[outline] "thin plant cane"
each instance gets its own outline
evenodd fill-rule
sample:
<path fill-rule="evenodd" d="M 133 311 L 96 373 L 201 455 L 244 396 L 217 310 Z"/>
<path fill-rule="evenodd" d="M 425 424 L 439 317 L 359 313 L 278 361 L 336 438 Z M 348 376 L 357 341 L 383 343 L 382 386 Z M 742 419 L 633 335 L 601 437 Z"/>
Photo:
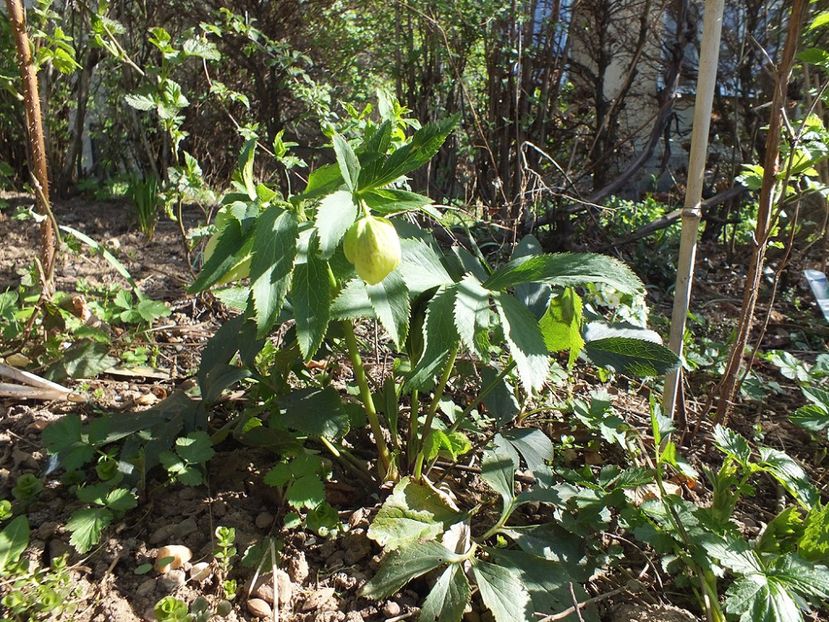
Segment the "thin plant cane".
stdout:
<path fill-rule="evenodd" d="M 42 299 L 50 299 L 54 289 L 54 257 L 57 244 L 56 230 L 49 200 L 49 189 L 48 168 L 37 77 L 37 69 L 31 53 L 31 46 L 26 30 L 25 10 L 21 0 L 6 0 L 11 28 L 15 43 L 22 82 L 23 97 L 30 153 L 32 161 L 34 182 L 37 189 L 36 202 L 39 212 L 45 217 L 41 223 L 40 260 L 42 267 Z"/>
<path fill-rule="evenodd" d="M 731 348 L 726 368 L 718 388 L 718 399 L 715 423 L 721 423 L 726 420 L 731 410 L 744 354 L 754 322 L 754 315 L 772 222 L 772 209 L 775 204 L 778 184 L 780 138 L 783 122 L 783 113 L 787 98 L 787 86 L 799 43 L 801 28 L 808 10 L 808 2 L 804 0 L 793 0 L 783 53 L 777 67 L 763 165 L 763 176 L 758 203 L 757 223 L 754 237 L 755 245 L 745 282 L 743 300 L 736 338 Z"/>
<path fill-rule="evenodd" d="M 724 6 L 724 0 L 706 0 L 695 104 L 686 194 L 682 218 L 681 238 L 670 337 L 670 349 L 681 358 L 685 328 L 691 294 L 699 225 L 701 218 L 701 204 L 712 107 L 716 81 Z M 681 374 L 681 366 L 667 374 L 663 397 L 663 406 L 666 416 L 673 417 Z"/>

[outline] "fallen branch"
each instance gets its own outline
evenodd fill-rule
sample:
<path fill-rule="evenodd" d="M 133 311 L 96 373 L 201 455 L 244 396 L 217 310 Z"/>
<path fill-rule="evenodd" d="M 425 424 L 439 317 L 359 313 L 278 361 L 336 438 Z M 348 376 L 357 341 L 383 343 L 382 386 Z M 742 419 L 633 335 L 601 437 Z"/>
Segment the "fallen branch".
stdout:
<path fill-rule="evenodd" d="M 60 400 L 66 400 L 76 402 L 82 402 L 87 401 L 84 397 L 63 386 L 33 374 L 4 364 L 0 364 L 0 376 L 22 383 L 22 385 L 6 383 L 0 383 L 0 397 L 13 397 L 19 399 Z"/>

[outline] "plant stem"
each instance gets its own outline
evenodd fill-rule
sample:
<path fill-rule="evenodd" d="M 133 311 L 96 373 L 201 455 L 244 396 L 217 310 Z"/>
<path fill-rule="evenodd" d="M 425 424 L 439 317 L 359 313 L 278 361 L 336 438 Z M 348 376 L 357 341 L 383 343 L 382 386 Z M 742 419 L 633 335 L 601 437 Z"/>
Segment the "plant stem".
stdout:
<path fill-rule="evenodd" d="M 425 442 L 431 430 L 432 423 L 455 363 L 459 349 L 459 344 L 457 343 L 452 346 L 444 369 L 435 391 L 433 398 L 429 406 L 423 429 L 419 435 L 418 452 L 413 473 L 414 480 L 418 480 L 422 479 L 423 464 L 425 459 Z"/>
<path fill-rule="evenodd" d="M 365 412 L 374 436 L 375 442 L 378 452 L 378 468 L 382 478 L 390 477 L 394 479 L 396 478 L 388 449 L 379 420 L 360 354 L 359 348 L 352 324 L 344 320 L 341 324 L 343 329 L 350 359 L 352 363 L 355 379 L 358 385 Z"/>
<path fill-rule="evenodd" d="M 461 414 L 455 421 L 450 428 L 450 432 L 457 431 L 461 424 L 474 408 L 489 395 L 504 378 L 515 369 L 516 364 L 513 359 L 504 368 L 490 383 L 483 387 L 477 396 L 473 400 L 469 402 L 467 406 Z"/>
<path fill-rule="evenodd" d="M 410 422 L 409 423 L 409 434 L 407 446 L 407 463 L 409 467 L 413 466 L 417 451 L 417 445 L 419 420 L 420 406 L 419 391 L 415 388 L 411 394 Z"/>

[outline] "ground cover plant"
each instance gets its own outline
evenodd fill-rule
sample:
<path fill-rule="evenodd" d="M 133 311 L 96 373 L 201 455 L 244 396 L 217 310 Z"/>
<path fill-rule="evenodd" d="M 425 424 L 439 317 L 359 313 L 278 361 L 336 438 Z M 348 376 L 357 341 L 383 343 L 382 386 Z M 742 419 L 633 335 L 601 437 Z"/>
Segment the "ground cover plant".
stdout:
<path fill-rule="evenodd" d="M 557 3 L 397 3 L 383 9 L 320 1 L 313 25 L 283 2 L 280 10 L 203 5 L 38 2 L 22 25 L 19 0 L 7 0 L 0 41 L 23 70 L 0 60 L 0 143 L 12 146 L 0 173 L 0 196 L 0 600 L 0 620 L 224 620 L 481 622 L 685 620 L 782 622 L 826 619 L 829 585 L 827 333 L 799 271 L 820 268 L 826 245 L 826 15 L 805 2 L 761 2 L 767 24 L 728 7 L 712 126 L 694 298 L 679 355 L 665 345 L 677 254 L 686 242 L 685 165 L 680 94 L 705 75 L 691 4 L 590 2 L 564 9 Z M 665 376 L 682 369 L 676 407 L 665 412 Z M 658 104 L 651 121 L 631 117 L 651 85 Z M 604 90 L 620 74 L 619 91 Z"/>

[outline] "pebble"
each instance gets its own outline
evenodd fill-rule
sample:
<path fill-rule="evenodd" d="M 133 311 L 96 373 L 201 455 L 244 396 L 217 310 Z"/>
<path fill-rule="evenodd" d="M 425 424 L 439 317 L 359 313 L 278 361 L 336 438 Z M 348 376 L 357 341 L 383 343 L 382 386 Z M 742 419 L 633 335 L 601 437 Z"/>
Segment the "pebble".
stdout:
<path fill-rule="evenodd" d="M 178 538 L 184 538 L 188 536 L 198 530 L 197 522 L 192 518 L 188 518 L 175 526 L 174 533 Z"/>
<path fill-rule="evenodd" d="M 61 557 L 66 554 L 71 554 L 70 546 L 65 542 L 56 538 L 54 538 L 48 542 L 47 549 L 49 561 Z"/>
<path fill-rule="evenodd" d="M 156 585 L 156 580 L 152 578 L 148 578 L 141 583 L 136 589 L 136 595 L 140 597 L 145 597 L 152 593 L 155 589 Z"/>
<path fill-rule="evenodd" d="M 139 406 L 150 406 L 155 404 L 160 400 L 157 396 L 152 393 L 146 393 L 141 395 L 135 400 L 135 404 Z"/>
<path fill-rule="evenodd" d="M 277 570 L 276 576 L 277 580 L 278 598 L 280 606 L 285 606 L 291 601 L 293 594 L 293 585 L 287 573 L 282 570 Z M 270 604 L 274 604 L 273 574 L 269 573 L 262 576 L 257 582 L 257 586 L 253 593 L 256 597 L 265 601 Z"/>
<path fill-rule="evenodd" d="M 186 579 L 184 571 L 180 569 L 169 570 L 169 571 L 158 579 L 158 585 L 166 592 L 172 592 L 183 586 L 186 581 Z"/>
<path fill-rule="evenodd" d="M 266 602 L 258 598 L 252 598 L 247 601 L 247 607 L 249 612 L 256 617 L 263 619 L 270 619 L 272 616 L 272 610 L 270 605 Z"/>
<path fill-rule="evenodd" d="M 40 525 L 36 532 L 36 536 L 40 539 L 47 540 L 53 536 L 61 525 L 58 522 L 48 521 Z"/>
<path fill-rule="evenodd" d="M 288 558 L 285 562 L 287 572 L 292 581 L 297 584 L 303 584 L 309 575 L 309 566 L 304 553 L 305 552 L 299 551 L 295 555 Z"/>
<path fill-rule="evenodd" d="M 351 514 L 348 520 L 348 523 L 351 528 L 354 528 L 359 526 L 363 523 L 367 513 L 367 510 L 364 508 L 359 508 Z"/>
<path fill-rule="evenodd" d="M 331 600 L 335 593 L 335 589 L 330 587 L 326 587 L 324 588 L 320 588 L 311 593 L 305 600 L 302 606 L 302 612 L 325 610 L 329 600 Z"/>
<path fill-rule="evenodd" d="M 268 529 L 272 525 L 274 520 L 274 516 L 268 512 L 261 512 L 256 516 L 255 521 L 255 525 L 258 529 L 263 530 Z"/>
<path fill-rule="evenodd" d="M 231 614 L 233 610 L 233 604 L 226 600 L 220 600 L 216 607 L 216 614 L 221 617 L 227 616 Z"/>
<path fill-rule="evenodd" d="M 169 545 L 158 549 L 156 556 L 155 570 L 161 573 L 165 573 L 171 569 L 179 569 L 192 558 L 192 552 L 188 547 L 181 545 Z M 172 557 L 173 559 L 165 563 L 161 563 L 166 559 Z"/>
<path fill-rule="evenodd" d="M 174 534 L 176 530 L 176 524 L 165 524 L 153 531 L 149 538 L 149 543 L 156 545 L 171 538 Z"/>
<path fill-rule="evenodd" d="M 388 601 L 384 606 L 382 611 L 384 616 L 389 617 L 395 617 L 401 614 L 402 609 L 399 604 L 393 601 Z"/>
<path fill-rule="evenodd" d="M 210 565 L 208 562 L 200 562 L 193 565 L 190 570 L 190 580 L 200 583 L 205 581 L 210 577 L 212 573 Z"/>

